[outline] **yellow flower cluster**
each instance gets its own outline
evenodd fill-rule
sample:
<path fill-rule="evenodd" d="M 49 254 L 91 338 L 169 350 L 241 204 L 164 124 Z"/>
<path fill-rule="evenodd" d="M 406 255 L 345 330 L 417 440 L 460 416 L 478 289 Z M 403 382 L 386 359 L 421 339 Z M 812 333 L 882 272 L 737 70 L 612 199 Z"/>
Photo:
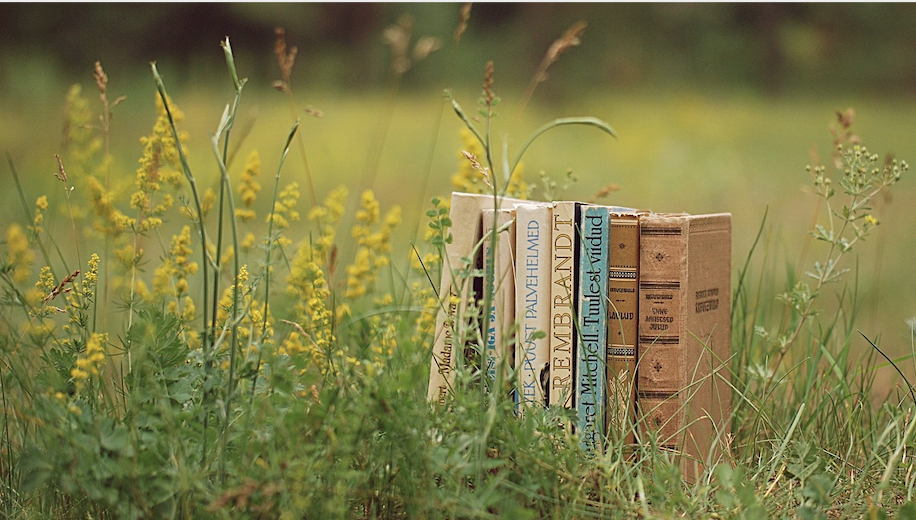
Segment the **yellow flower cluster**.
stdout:
<path fill-rule="evenodd" d="M 307 241 L 301 248 L 293 262 L 288 280 L 288 291 L 297 296 L 295 312 L 300 327 L 289 334 L 281 346 L 279 352 L 290 356 L 305 352 L 309 354 L 316 365 L 325 374 L 329 368 L 328 352 L 335 341 L 333 333 L 334 315 L 327 305 L 331 297 L 324 272 L 311 257 Z"/>
<path fill-rule="evenodd" d="M 239 270 L 238 281 L 238 308 L 237 317 L 241 317 L 238 328 L 239 339 L 247 343 L 247 355 L 251 355 L 264 346 L 272 344 L 274 320 L 269 307 L 266 310 L 266 321 L 264 311 L 264 304 L 254 298 L 251 290 L 245 286 L 250 276 L 247 265 L 242 265 Z M 218 327 L 223 327 L 230 318 L 236 285 L 232 285 L 225 290 L 220 300 L 217 315 Z"/>
<path fill-rule="evenodd" d="M 71 370 L 71 375 L 78 390 L 82 390 L 91 376 L 99 376 L 101 363 L 105 360 L 105 345 L 108 340 L 108 335 L 101 333 L 93 333 L 87 341 L 85 353 L 79 356 L 76 362 L 76 366 Z"/>
<path fill-rule="evenodd" d="M 479 171 L 477 171 L 462 153 L 465 151 L 479 157 L 484 157 L 484 149 L 471 131 L 463 127 L 460 131 L 461 148 L 458 152 L 457 156 L 459 160 L 459 170 L 451 176 L 451 180 L 453 187 L 458 191 L 473 193 L 483 193 L 487 192 L 487 186 Z"/>
<path fill-rule="evenodd" d="M 460 129 L 461 148 L 457 155 L 459 162 L 459 170 L 451 176 L 451 180 L 454 190 L 471 193 L 493 193 L 488 185 L 490 179 L 484 179 L 482 173 L 478 171 L 466 157 L 463 152 L 467 152 L 477 157 L 482 161 L 486 151 L 471 131 L 465 128 Z M 507 196 L 524 199 L 528 197 L 530 189 L 527 183 L 523 180 L 524 164 L 520 163 L 511 174 L 506 192 Z"/>
<path fill-rule="evenodd" d="M 418 315 L 414 322 L 414 334 L 411 339 L 415 344 L 419 345 L 426 344 L 429 339 L 434 332 L 439 303 L 435 293 L 427 281 L 422 281 L 412 284 L 412 290 L 415 300 L 423 310 Z"/>
<path fill-rule="evenodd" d="M 29 226 L 29 231 L 35 236 L 40 235 L 43 231 L 44 216 L 43 211 L 47 209 L 48 205 L 47 197 L 43 195 L 36 200 L 32 226 Z"/>
<path fill-rule="evenodd" d="M 347 267 L 347 282 L 345 297 L 349 299 L 363 296 L 370 292 L 378 278 L 378 270 L 390 264 L 389 254 L 391 249 L 390 240 L 392 231 L 401 221 L 401 211 L 399 206 L 393 206 L 386 215 L 384 221 L 379 229 L 373 232 L 373 228 L 380 222 L 380 213 L 379 204 L 371 190 L 366 190 L 363 194 L 361 200 L 361 207 L 356 214 L 356 221 L 352 230 L 352 236 L 356 241 L 358 248 L 353 264 Z"/>
<path fill-rule="evenodd" d="M 288 185 L 279 193 L 274 205 L 274 211 L 272 215 L 274 224 L 277 230 L 289 229 L 290 221 L 298 221 L 300 217 L 298 212 L 294 209 L 298 202 L 300 194 L 298 188 L 298 183 L 293 182 Z M 271 222 L 271 215 L 268 215 L 267 222 Z"/>
<path fill-rule="evenodd" d="M 103 236 L 118 237 L 122 231 L 129 228 L 135 221 L 123 213 L 114 205 L 114 197 L 113 192 L 105 188 L 95 176 L 89 175 L 86 181 L 86 188 L 89 198 L 89 202 L 95 214 L 96 218 L 93 224 L 93 229 Z"/>
<path fill-rule="evenodd" d="M 247 160 L 246 167 L 242 174 L 242 179 L 237 188 L 240 195 L 243 208 L 236 208 L 236 216 L 240 221 L 245 222 L 253 221 L 256 217 L 255 211 L 252 208 L 258 193 L 261 189 L 261 185 L 256 179 L 260 174 L 261 163 L 257 151 L 252 151 Z"/>
<path fill-rule="evenodd" d="M 161 216 L 173 205 L 174 201 L 170 195 L 164 195 L 158 204 L 154 204 L 153 195 L 161 191 L 162 183 L 178 188 L 181 178 L 178 145 L 172 133 L 166 110 L 161 98 L 156 96 L 157 116 L 151 135 L 141 138 L 140 142 L 143 146 L 143 152 L 139 161 L 140 165 L 136 173 L 136 190 L 130 198 L 131 207 L 138 210 L 141 217 L 130 221 L 131 227 L 136 226 L 138 231 L 142 232 L 157 228 L 162 224 Z M 178 123 L 185 116 L 170 99 L 169 104 L 173 118 Z M 186 141 L 186 136 L 181 134 L 180 138 L 182 142 Z"/>
<path fill-rule="evenodd" d="M 307 216 L 308 220 L 318 226 L 318 235 L 312 239 L 312 248 L 306 253 L 320 265 L 326 265 L 328 258 L 328 254 L 334 242 L 338 226 L 345 211 L 345 203 L 349 192 L 345 186 L 339 186 L 328 195 L 323 205 L 316 206 L 310 210 Z"/>
<path fill-rule="evenodd" d="M 67 306 L 67 310 L 70 325 L 63 328 L 69 332 L 74 332 L 80 329 L 86 329 L 88 325 L 88 311 L 92 308 L 92 304 L 95 297 L 95 289 L 98 282 L 98 269 L 100 262 L 99 254 L 93 253 L 87 263 L 87 268 L 82 274 L 82 281 L 78 284 L 74 283 L 72 291 L 68 292 L 66 296 Z"/>
<path fill-rule="evenodd" d="M 153 288 L 155 296 L 170 296 L 178 299 L 187 293 L 189 288 L 187 278 L 198 271 L 198 264 L 190 260 L 193 251 L 190 246 L 191 238 L 190 226 L 185 225 L 179 234 L 172 237 L 169 253 L 161 265 L 154 272 Z"/>
<path fill-rule="evenodd" d="M 34 253 L 30 247 L 26 233 L 19 224 L 13 223 L 7 227 L 6 238 L 6 243 L 8 251 L 7 261 L 11 271 L 12 280 L 17 283 L 24 283 L 30 278 L 32 265 L 35 257 Z"/>

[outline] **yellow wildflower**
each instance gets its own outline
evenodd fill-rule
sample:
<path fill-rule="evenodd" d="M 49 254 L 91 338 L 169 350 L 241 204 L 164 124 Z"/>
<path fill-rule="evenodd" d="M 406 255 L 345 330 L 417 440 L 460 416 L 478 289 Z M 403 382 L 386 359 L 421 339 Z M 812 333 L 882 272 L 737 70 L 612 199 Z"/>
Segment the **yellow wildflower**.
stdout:
<path fill-rule="evenodd" d="M 363 193 L 361 201 L 361 209 L 357 211 L 355 224 L 352 230 L 352 236 L 357 242 L 358 248 L 353 264 L 347 267 L 347 288 L 345 294 L 345 298 L 357 298 L 368 293 L 378 278 L 379 268 L 389 265 L 390 239 L 393 228 L 401 222 L 401 211 L 399 206 L 395 206 L 387 213 L 381 228 L 374 232 L 372 227 L 378 224 L 380 212 L 378 203 L 370 189 Z"/>
<path fill-rule="evenodd" d="M 103 333 L 92 333 L 87 342 L 85 352 L 77 358 L 75 367 L 70 371 L 78 390 L 81 390 L 90 377 L 99 375 L 101 363 L 105 360 L 105 345 L 108 340 L 108 335 Z"/>
<path fill-rule="evenodd" d="M 43 211 L 47 209 L 48 206 L 47 197 L 43 195 L 36 200 L 32 226 L 29 226 L 29 231 L 35 236 L 40 235 L 44 230 L 43 226 L 44 218 Z"/>
<path fill-rule="evenodd" d="M 31 272 L 31 268 L 34 261 L 34 253 L 29 246 L 28 240 L 22 227 L 19 224 L 13 223 L 8 226 L 6 236 L 6 243 L 8 251 L 8 263 L 12 270 L 12 278 L 14 282 L 19 283 L 25 282 L 29 279 Z"/>
<path fill-rule="evenodd" d="M 252 151 L 248 158 L 245 169 L 242 174 L 242 181 L 237 188 L 240 195 L 243 208 L 236 208 L 236 216 L 243 222 L 251 221 L 255 219 L 256 215 L 252 207 L 255 201 L 257 194 L 261 189 L 261 185 L 257 182 L 256 177 L 260 176 L 260 160 L 257 151 Z"/>

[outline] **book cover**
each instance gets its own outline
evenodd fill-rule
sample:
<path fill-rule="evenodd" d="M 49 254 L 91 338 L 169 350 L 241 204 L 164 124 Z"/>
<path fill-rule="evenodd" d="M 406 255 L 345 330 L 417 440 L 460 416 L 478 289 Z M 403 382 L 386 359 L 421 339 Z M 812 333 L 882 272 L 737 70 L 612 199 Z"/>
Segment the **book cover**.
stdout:
<path fill-rule="evenodd" d="M 607 417 L 608 437 L 621 440 L 628 445 L 634 442 L 636 387 L 636 349 L 638 330 L 639 226 L 639 211 L 611 207 L 608 285 L 608 341 L 607 364 Z"/>
<path fill-rule="evenodd" d="M 550 333 L 549 338 L 549 373 L 548 404 L 572 409 L 574 405 L 574 380 L 575 376 L 574 349 L 577 339 L 577 331 L 575 323 L 577 302 L 575 297 L 578 284 L 577 272 L 579 236 L 577 231 L 580 209 L 580 202 L 560 201 L 553 204 L 551 235 Z"/>
<path fill-rule="evenodd" d="M 588 205 L 582 207 L 580 223 L 581 231 L 579 254 L 578 319 L 579 335 L 576 373 L 576 404 L 578 416 L 577 429 L 584 452 L 590 454 L 600 451 L 604 437 L 607 334 L 608 255 L 608 247 L 610 226 L 609 207 Z"/>
<path fill-rule="evenodd" d="M 439 294 L 440 302 L 430 364 L 430 376 L 427 396 L 429 400 L 443 406 L 454 382 L 454 371 L 459 357 L 464 358 L 464 344 L 469 335 L 469 325 L 465 319 L 467 305 L 475 296 L 473 290 L 474 286 L 473 271 L 480 268 L 481 213 L 482 209 L 523 202 L 516 199 L 502 198 L 496 199 L 491 195 L 480 195 L 455 192 L 452 196 L 449 217 L 452 222 L 450 230 L 451 240 L 445 247 Z"/>
<path fill-rule="evenodd" d="M 551 242 L 552 206 L 548 204 L 521 204 L 516 206 L 516 309 L 518 332 L 515 357 L 519 373 L 518 393 L 520 409 L 532 406 L 547 406 L 547 367 L 549 363 Z"/>
<path fill-rule="evenodd" d="M 504 208 L 496 210 L 488 208 L 482 211 L 483 233 L 482 231 L 484 286 L 480 299 L 485 302 L 488 294 L 490 299 L 484 322 L 485 339 L 484 358 L 484 367 L 486 378 L 490 385 L 500 385 L 507 380 L 508 369 L 513 367 L 514 349 L 513 333 L 515 318 L 515 210 Z M 496 233 L 495 241 L 490 235 Z"/>
<path fill-rule="evenodd" d="M 701 472 L 724 459 L 723 445 L 730 430 L 731 400 L 728 367 L 730 351 L 731 214 L 707 215 L 647 215 L 640 218 L 639 326 L 637 379 L 639 423 L 640 432 L 656 431 L 660 444 L 678 452 L 684 477 L 694 481 Z"/>

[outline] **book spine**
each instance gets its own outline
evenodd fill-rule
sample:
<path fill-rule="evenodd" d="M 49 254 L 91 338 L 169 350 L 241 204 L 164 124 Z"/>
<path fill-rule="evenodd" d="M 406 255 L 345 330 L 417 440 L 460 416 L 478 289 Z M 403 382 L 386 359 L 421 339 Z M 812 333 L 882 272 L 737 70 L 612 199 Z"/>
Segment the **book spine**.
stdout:
<path fill-rule="evenodd" d="M 533 406 L 543 406 L 547 405 L 546 374 L 549 361 L 550 305 L 550 256 L 552 207 L 545 205 L 519 205 L 516 209 L 516 309 L 519 339 L 516 345 L 516 359 L 519 369 L 519 403 L 521 409 Z"/>
<path fill-rule="evenodd" d="M 485 322 L 485 368 L 487 380 L 499 384 L 507 379 L 507 369 L 513 366 L 514 349 L 512 343 L 512 334 L 515 316 L 515 278 L 514 273 L 515 263 L 514 254 L 516 238 L 515 233 L 515 210 L 505 209 L 496 210 L 484 209 L 483 214 L 484 298 L 490 293 L 491 299 Z M 495 250 L 491 234 L 495 228 L 496 232 Z"/>
<path fill-rule="evenodd" d="M 575 320 L 577 303 L 576 297 L 579 238 L 576 229 L 579 217 L 579 204 L 575 202 L 555 202 L 553 208 L 551 234 L 550 309 L 550 329 L 549 341 L 550 351 L 548 404 L 572 409 L 574 405 L 574 387 L 573 383 L 575 375 L 574 350 L 577 339 Z"/>
<path fill-rule="evenodd" d="M 452 197 L 449 215 L 452 225 L 451 240 L 445 247 L 439 292 L 441 304 L 437 314 L 436 328 L 433 346 L 427 399 L 443 407 L 454 382 L 454 373 L 459 357 L 464 355 L 464 337 L 468 330 L 463 318 L 469 301 L 473 296 L 473 280 L 470 273 L 476 266 L 475 258 L 472 258 L 474 249 L 481 236 L 481 201 L 479 197 L 471 197 L 456 193 Z M 472 263 L 468 266 L 463 264 L 462 259 L 469 259 Z"/>
<path fill-rule="evenodd" d="M 609 436 L 630 445 L 634 442 L 636 387 L 636 351 L 638 331 L 639 232 L 639 215 L 635 213 L 612 213 L 610 234 L 608 298 L 609 304 L 607 401 L 608 405 L 607 418 Z"/>
<path fill-rule="evenodd" d="M 679 433 L 682 429 L 680 391 L 682 386 L 683 352 L 681 347 L 682 323 L 682 288 L 686 284 L 687 246 L 686 228 L 682 220 L 651 215 L 641 218 L 640 227 L 639 333 L 637 351 L 638 356 L 637 405 L 640 414 L 639 427 L 641 434 L 656 432 L 660 445 L 673 449 L 679 446 Z"/>
<path fill-rule="evenodd" d="M 605 422 L 604 415 L 605 403 L 607 328 L 608 252 L 610 224 L 608 207 L 586 205 L 581 212 L 581 233 L 579 266 L 580 276 L 578 296 L 579 306 L 578 324 L 579 332 L 577 363 L 577 391 L 576 401 L 578 416 L 577 428 L 584 451 L 589 454 L 598 452 L 601 448 Z"/>
<path fill-rule="evenodd" d="M 524 202 L 519 200 L 501 197 L 495 201 L 492 195 L 483 195 L 453 192 L 448 216 L 451 221 L 449 241 L 445 244 L 439 294 L 440 302 L 430 364 L 430 374 L 427 396 L 428 400 L 439 405 L 444 405 L 448 394 L 453 388 L 455 367 L 465 359 L 465 347 L 470 338 L 479 334 L 478 325 L 469 323 L 466 310 L 471 303 L 476 301 L 482 282 L 478 274 L 480 266 L 481 213 L 484 208 L 493 208 L 495 203 L 501 206 Z"/>
<path fill-rule="evenodd" d="M 650 216 L 640 220 L 641 257 L 640 266 L 640 325 L 638 351 L 638 400 L 640 432 L 656 432 L 660 445 L 675 449 L 680 455 L 680 466 L 686 481 L 694 482 L 704 468 L 709 468 L 725 459 L 731 414 L 731 386 L 729 380 L 730 338 L 731 218 L 729 214 L 691 216 Z"/>

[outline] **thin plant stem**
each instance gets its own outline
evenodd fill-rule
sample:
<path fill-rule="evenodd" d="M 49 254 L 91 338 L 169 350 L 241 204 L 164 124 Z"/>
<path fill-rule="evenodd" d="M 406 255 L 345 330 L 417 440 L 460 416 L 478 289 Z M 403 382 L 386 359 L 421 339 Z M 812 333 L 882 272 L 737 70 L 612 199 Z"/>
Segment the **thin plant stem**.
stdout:
<path fill-rule="evenodd" d="M 227 200 L 230 213 L 234 218 L 230 218 L 233 242 L 233 259 L 235 279 L 231 317 L 231 337 L 229 355 L 230 359 L 229 376 L 225 401 L 225 416 L 222 427 L 221 438 L 221 447 L 219 465 L 219 472 L 221 476 L 221 481 L 225 482 L 226 449 L 228 438 L 228 427 L 231 422 L 230 417 L 232 398 L 234 394 L 236 361 L 236 353 L 238 346 L 238 323 L 236 318 L 238 311 L 240 286 L 239 274 L 240 270 L 239 263 L 239 254 L 237 220 L 234 216 L 235 212 L 234 198 L 231 191 L 229 175 L 221 158 L 219 150 L 218 135 L 212 137 L 211 142 L 214 154 L 220 167 L 224 182 L 227 186 Z"/>
<path fill-rule="evenodd" d="M 275 182 L 270 215 L 268 219 L 269 224 L 267 238 L 268 241 L 265 262 L 265 286 L 263 316 L 263 324 L 262 331 L 266 335 L 268 319 L 268 310 L 270 283 L 271 261 L 271 254 L 275 240 L 273 234 L 274 217 L 275 213 L 281 171 L 289 152 L 291 143 L 299 128 L 300 122 L 298 118 L 290 131 L 280 158 L 275 177 Z M 252 377 L 252 384 L 249 404 L 253 401 L 255 390 L 255 386 L 260 368 L 263 350 L 259 348 L 257 360 L 254 373 Z"/>

